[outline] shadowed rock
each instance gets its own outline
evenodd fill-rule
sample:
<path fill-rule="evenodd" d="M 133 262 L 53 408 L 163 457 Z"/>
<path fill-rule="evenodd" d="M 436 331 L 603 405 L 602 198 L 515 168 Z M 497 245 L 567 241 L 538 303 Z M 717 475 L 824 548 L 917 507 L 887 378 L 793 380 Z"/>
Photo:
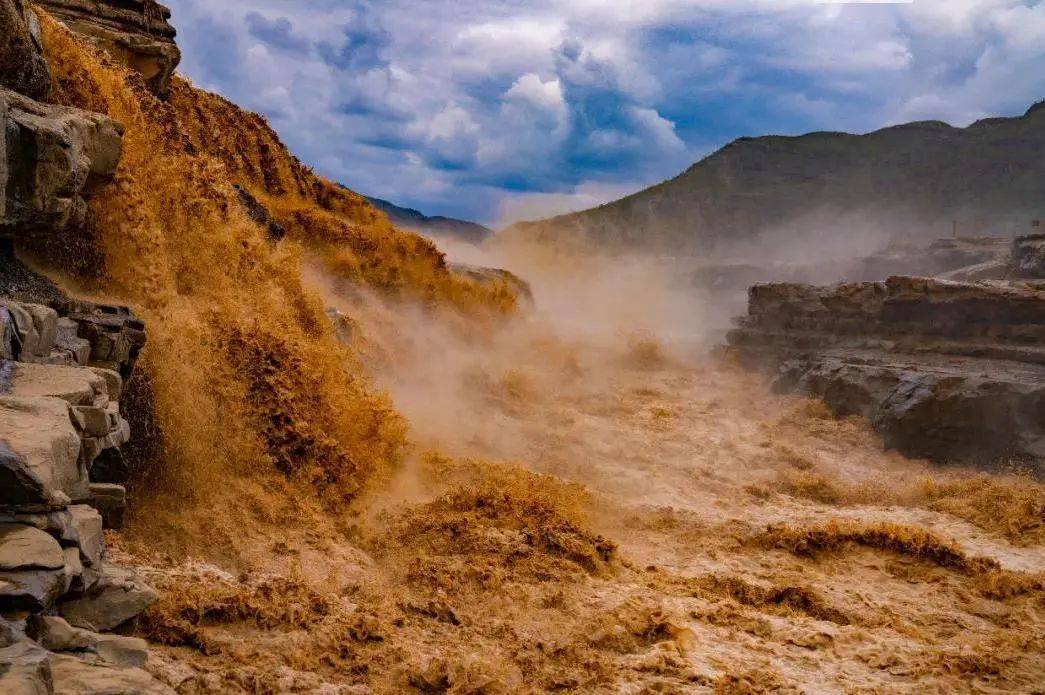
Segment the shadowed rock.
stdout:
<path fill-rule="evenodd" d="M 47 63 L 43 57 L 39 21 L 25 0 L 0 0 L 0 86 L 13 90 L 34 99 L 45 99 L 50 92 L 51 80 Z"/>

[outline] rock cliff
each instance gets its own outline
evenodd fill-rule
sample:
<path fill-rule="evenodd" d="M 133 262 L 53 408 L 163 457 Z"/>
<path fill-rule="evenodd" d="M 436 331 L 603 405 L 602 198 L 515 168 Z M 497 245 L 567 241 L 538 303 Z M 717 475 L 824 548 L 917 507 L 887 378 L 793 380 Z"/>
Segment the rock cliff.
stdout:
<path fill-rule="evenodd" d="M 168 8 L 152 0 L 38 0 L 40 6 L 75 32 L 85 37 L 142 75 L 153 92 L 164 97 L 169 91 L 171 78 L 181 58 L 181 53 L 175 42 L 176 31 L 169 21 L 171 13 Z"/>
<path fill-rule="evenodd" d="M 1045 103 L 1036 104 L 1019 118 L 990 118 L 960 129 L 941 122 L 910 123 L 862 135 L 823 132 L 794 137 L 741 138 L 702 160 L 677 177 L 602 207 L 540 221 L 518 224 L 505 231 L 553 243 L 587 242 L 610 248 L 667 250 L 720 255 L 744 245 L 753 254 L 766 246 L 811 241 L 828 228 L 830 237 L 844 237 L 869 226 L 892 237 L 925 239 L 952 233 L 955 223 L 962 234 L 989 232 L 1008 234 L 1023 230 L 1031 219 L 1045 219 L 1045 204 L 1040 195 L 1045 183 Z"/>
<path fill-rule="evenodd" d="M 111 181 L 121 154 L 121 126 L 105 116 L 75 108 L 42 103 L 9 90 L 0 89 L 0 124 L 7 136 L 0 144 L 0 233 L 22 236 L 42 231 L 50 235 L 70 226 L 82 226 L 86 215 L 84 195 Z"/>
<path fill-rule="evenodd" d="M 16 255 L 15 246 L 35 236 L 58 245 L 65 230 L 85 224 L 86 199 L 111 181 L 121 155 L 122 127 L 104 115 L 38 101 L 7 88 L 0 89 L 0 122 L 7 137 L 0 139 L 0 693 L 170 693 L 143 669 L 149 654 L 144 640 L 112 633 L 132 621 L 158 597 L 131 569 L 115 564 L 107 551 L 103 529 L 122 526 L 129 472 L 120 451 L 132 434 L 119 405 L 125 380 L 131 377 L 145 340 L 144 326 L 128 309 L 71 299 L 49 280 L 26 267 Z M 0 49 L 0 63 L 22 51 L 22 71 L 1 70 L 4 84 L 37 96 L 45 95 L 32 71 L 44 63 L 31 21 L 11 24 L 11 3 L 0 3 L 5 30 L 21 32 Z M 19 18 L 36 20 L 22 5 Z"/>
<path fill-rule="evenodd" d="M 156 599 L 156 593 L 131 570 L 113 563 L 107 554 L 102 528 L 119 528 L 122 523 L 128 474 L 119 450 L 132 434 L 118 407 L 125 377 L 130 375 L 144 339 L 144 327 L 125 309 L 68 301 L 60 313 L 52 307 L 0 298 L 0 692 L 109 692 L 158 693 L 169 692 L 143 670 L 148 654 L 144 640 L 110 633 L 132 620 Z M 5 264 L 18 263 L 10 257 L 1 259 Z"/>
<path fill-rule="evenodd" d="M 771 371 L 777 390 L 802 392 L 822 397 L 840 415 L 866 415 L 888 445 L 912 456 L 990 466 L 1013 461 L 1045 473 L 1045 350 L 1040 346 L 1045 335 L 1045 283 L 1032 281 L 963 283 L 930 278 L 894 277 L 884 282 L 844 284 L 830 287 L 790 284 L 755 285 L 750 291 L 749 310 L 728 337 L 732 349 L 744 362 Z"/>

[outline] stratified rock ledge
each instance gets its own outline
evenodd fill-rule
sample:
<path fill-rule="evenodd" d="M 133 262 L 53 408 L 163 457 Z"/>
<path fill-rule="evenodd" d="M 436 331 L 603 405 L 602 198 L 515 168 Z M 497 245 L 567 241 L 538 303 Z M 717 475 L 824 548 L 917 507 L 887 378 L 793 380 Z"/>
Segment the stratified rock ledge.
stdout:
<path fill-rule="evenodd" d="M 1023 465 L 1042 475 L 1045 465 L 1045 282 L 990 282 L 968 283 L 916 277 L 893 277 L 884 282 L 844 284 L 828 287 L 784 283 L 757 285 L 750 289 L 748 313 L 727 336 L 731 349 L 747 365 L 771 371 L 776 391 L 799 392 L 822 397 L 837 414 L 866 416 L 888 445 L 906 454 L 942 462 L 958 462 L 990 467 L 1010 463 Z"/>

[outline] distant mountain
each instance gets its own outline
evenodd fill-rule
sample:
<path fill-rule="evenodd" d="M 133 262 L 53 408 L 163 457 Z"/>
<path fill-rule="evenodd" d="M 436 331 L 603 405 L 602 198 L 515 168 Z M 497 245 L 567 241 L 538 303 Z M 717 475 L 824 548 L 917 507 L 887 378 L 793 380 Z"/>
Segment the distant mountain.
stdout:
<path fill-rule="evenodd" d="M 387 214 L 392 223 L 399 227 L 419 232 L 428 235 L 450 237 L 476 244 L 480 243 L 493 234 L 493 230 L 474 222 L 440 216 L 428 216 L 415 209 L 399 207 L 387 201 L 375 198 L 367 198 L 370 203 Z"/>
<path fill-rule="evenodd" d="M 553 243 L 589 242 L 604 247 L 637 248 L 674 252 L 727 253 L 738 248 L 815 239 L 817 234 L 841 233 L 867 225 L 892 236 L 925 238 L 952 234 L 1006 234 L 1029 231 L 1032 219 L 1045 219 L 1045 102 L 1039 102 L 1022 117 L 983 119 L 966 128 L 955 128 L 943 122 L 921 122 L 887 128 L 863 136 L 823 131 L 798 137 L 741 138 L 712 154 L 677 177 L 620 200 L 593 209 L 534 222 L 517 223 L 505 231 Z"/>

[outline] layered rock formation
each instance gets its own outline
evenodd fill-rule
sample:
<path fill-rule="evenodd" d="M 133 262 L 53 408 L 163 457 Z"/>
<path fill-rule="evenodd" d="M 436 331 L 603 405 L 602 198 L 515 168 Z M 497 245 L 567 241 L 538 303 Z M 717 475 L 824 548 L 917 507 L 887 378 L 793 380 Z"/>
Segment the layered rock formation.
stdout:
<path fill-rule="evenodd" d="M 169 21 L 171 14 L 170 9 L 152 0 L 39 0 L 39 4 L 49 13 L 75 32 L 83 36 L 141 74 L 153 92 L 163 97 L 169 93 L 171 77 L 181 58 L 181 53 L 175 42 L 176 31 Z"/>
<path fill-rule="evenodd" d="M 757 285 L 750 290 L 749 311 L 727 338 L 734 352 L 749 364 L 770 370 L 775 376 L 774 388 L 820 396 L 838 413 L 866 415 L 888 445 L 907 454 L 943 462 L 955 461 L 989 466 L 1014 461 L 1045 474 L 1045 347 L 1045 283 L 1032 281 L 964 283 L 928 278 L 894 277 L 884 282 L 846 284 L 830 287 L 789 284 Z"/>
<path fill-rule="evenodd" d="M 23 235 L 40 232 L 52 234 L 67 227 L 82 225 L 86 213 L 84 196 L 111 180 L 121 155 L 121 126 L 105 116 L 74 108 L 41 103 L 9 90 L 0 89 L 0 124 L 7 137 L 0 141 L 0 235 Z"/>
<path fill-rule="evenodd" d="M 129 692 L 167 692 L 141 669 L 148 655 L 144 640 L 105 633 L 132 620 L 156 599 L 156 594 L 133 571 L 110 563 L 106 555 L 103 529 L 120 526 L 127 492 L 109 480 L 121 447 L 131 434 L 118 405 L 124 379 L 111 366 L 129 375 L 145 334 L 127 311 L 73 302 L 76 311 L 61 315 L 50 307 L 0 299 L 0 692 Z M 123 321 L 117 330 L 113 315 Z"/>
<path fill-rule="evenodd" d="M 130 438 L 130 429 L 118 406 L 125 379 L 130 377 L 145 339 L 144 326 L 128 309 L 69 299 L 53 282 L 27 268 L 15 255 L 18 244 L 36 238 L 58 245 L 66 229 L 84 224 L 86 198 L 111 179 L 121 156 L 121 126 L 100 114 L 42 103 L 8 89 L 0 89 L 0 123 L 6 136 L 0 139 L 0 693 L 170 693 L 142 669 L 149 654 L 144 640 L 110 633 L 131 621 L 158 597 L 134 572 L 110 562 L 102 529 L 120 527 L 126 502 L 126 469 L 119 449 Z M 21 41 L 6 34 L 0 61 L 15 48 L 32 48 L 20 73 L 0 64 L 4 84 L 41 96 L 28 76 L 41 62 L 30 23 L 11 24 L 10 2 L 0 3 L 4 32 L 12 27 L 22 32 Z"/>
<path fill-rule="evenodd" d="M 864 135 L 824 132 L 795 137 L 741 138 L 706 158 L 677 177 L 620 200 L 595 208 L 542 221 L 521 223 L 506 231 L 552 243 L 584 242 L 604 248 L 687 250 L 704 256 L 725 254 L 740 248 L 759 255 L 767 248 L 805 247 L 801 242 L 815 243 L 820 250 L 825 239 L 857 237 L 867 230 L 902 238 L 916 234 L 926 239 L 952 233 L 955 223 L 962 234 L 986 232 L 1009 234 L 1023 230 L 1031 219 L 1045 219 L 1045 156 L 1045 102 L 1033 106 L 1022 117 L 986 119 L 960 129 L 938 121 L 895 126 Z"/>

